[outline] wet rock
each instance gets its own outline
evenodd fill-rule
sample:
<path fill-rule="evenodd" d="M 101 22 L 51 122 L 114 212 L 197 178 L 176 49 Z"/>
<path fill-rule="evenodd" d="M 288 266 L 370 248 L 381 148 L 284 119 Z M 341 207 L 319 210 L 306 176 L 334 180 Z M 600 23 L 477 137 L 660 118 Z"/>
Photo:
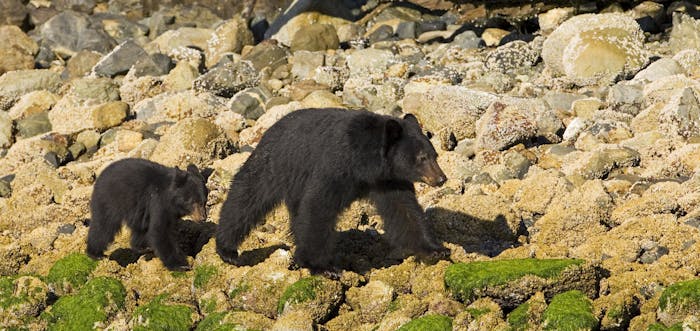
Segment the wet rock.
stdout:
<path fill-rule="evenodd" d="M 149 56 L 148 55 L 143 48 L 142 48 L 132 40 L 128 40 L 119 45 L 106 55 L 93 67 L 92 71 L 95 75 L 105 77 L 112 77 L 116 75 L 126 73 L 138 60 Z"/>
<path fill-rule="evenodd" d="M 699 21 L 685 13 L 673 13 L 673 26 L 669 38 L 669 45 L 673 53 L 676 53 L 686 49 L 693 49 L 700 50 L 700 33 L 698 33 L 700 25 Z"/>
<path fill-rule="evenodd" d="M 586 14 L 576 16 L 566 21 L 553 32 L 543 44 L 542 57 L 547 67 L 556 72 L 564 75 L 573 82 L 580 85 L 586 85 L 610 82 L 618 77 L 624 77 L 637 73 L 647 62 L 647 56 L 643 47 L 644 36 L 636 22 L 628 16 L 622 14 L 611 13 L 607 14 Z M 607 61 L 599 61 L 603 57 Z"/>
<path fill-rule="evenodd" d="M 56 93 L 62 84 L 59 74 L 48 70 L 19 70 L 5 73 L 0 78 L 0 110 L 7 110 L 23 95 L 30 92 L 38 90 L 45 90 Z"/>
<path fill-rule="evenodd" d="M 198 91 L 209 91 L 216 95 L 228 98 L 232 97 L 236 93 L 246 88 L 253 87 L 259 83 L 259 78 L 258 73 L 250 63 L 244 61 L 236 64 L 230 63 L 210 69 L 206 74 L 202 75 L 193 82 L 194 89 Z"/>
<path fill-rule="evenodd" d="M 521 142 L 526 142 L 537 134 L 537 126 L 527 117 L 521 114 L 520 109 L 497 102 L 491 105 L 476 123 L 476 134 L 477 144 L 482 148 L 497 150 L 502 150 Z"/>
<path fill-rule="evenodd" d="M 221 158 L 227 156 L 233 151 L 229 141 L 217 126 L 211 122 L 205 119 L 195 119 L 189 118 L 180 121 L 169 129 L 161 138 L 160 142 L 156 147 L 150 159 L 156 162 L 169 166 L 178 166 L 184 169 L 189 163 L 193 163 L 202 168 L 207 166 L 211 162 L 212 158 Z"/>
<path fill-rule="evenodd" d="M 0 50 L 0 75 L 8 71 L 30 69 L 34 69 L 34 56 L 38 51 L 38 47 L 37 43 L 24 33 L 18 26 L 0 26 L 0 39 L 4 41 L 4 45 Z"/>
<path fill-rule="evenodd" d="M 115 40 L 108 35 L 104 30 L 96 26 L 92 23 L 87 15 L 70 11 L 65 11 L 53 17 L 41 26 L 40 31 L 42 40 L 41 43 L 42 47 L 47 47 L 57 54 L 63 57 L 70 57 L 83 50 L 90 50 L 105 54 L 111 51 L 116 45 Z"/>
<path fill-rule="evenodd" d="M 539 57 L 539 52 L 535 50 L 527 43 L 523 41 L 514 41 L 498 47 L 486 57 L 485 64 L 486 68 L 504 73 L 514 71 L 520 68 L 525 67 L 533 66 Z"/>
<path fill-rule="evenodd" d="M 354 311 L 358 311 L 363 321 L 375 323 L 379 321 L 386 312 L 395 296 L 394 289 L 381 281 L 371 281 L 363 287 L 354 287 L 349 289 L 346 293 L 346 302 Z"/>
<path fill-rule="evenodd" d="M 242 60 L 251 62 L 255 70 L 259 72 L 266 67 L 269 67 L 274 70 L 279 66 L 287 63 L 287 57 L 290 55 L 287 49 L 277 44 L 277 42 L 273 40 L 266 40 L 256 45 L 247 53 L 243 55 Z"/>
<path fill-rule="evenodd" d="M 0 3 L 0 25 L 11 25 L 22 26 L 24 23 L 28 13 L 28 11 L 22 1 L 16 0 L 2 0 Z"/>
<path fill-rule="evenodd" d="M 47 132 L 51 131 L 52 127 L 48 116 L 48 112 L 40 112 L 25 117 L 16 121 L 16 127 L 18 136 L 23 138 L 27 138 L 31 137 Z"/>
<path fill-rule="evenodd" d="M 102 55 L 100 53 L 93 51 L 79 51 L 73 56 L 69 59 L 67 63 L 66 68 L 62 74 L 62 78 L 73 79 L 82 77 L 91 72 L 92 68 L 102 59 Z"/>
<path fill-rule="evenodd" d="M 253 34 L 248 28 L 245 20 L 241 16 L 237 16 L 228 20 L 216 28 L 213 35 L 208 41 L 208 46 L 205 51 L 206 66 L 210 68 L 220 61 L 225 54 L 231 52 L 236 53 L 240 53 L 244 45 L 254 45 Z"/>
<path fill-rule="evenodd" d="M 143 47 L 149 54 L 156 53 L 171 54 L 172 52 L 176 52 L 180 49 L 194 46 L 201 50 L 207 49 L 209 39 L 210 39 L 214 31 L 210 29 L 202 28 L 182 27 L 175 30 L 168 30 Z"/>
<path fill-rule="evenodd" d="M 325 24 L 312 24 L 307 26 L 302 27 L 294 33 L 293 37 L 290 44 L 290 48 L 292 52 L 301 50 L 314 51 L 320 51 L 330 49 L 337 49 L 339 46 L 339 41 L 337 33 L 333 25 Z"/>

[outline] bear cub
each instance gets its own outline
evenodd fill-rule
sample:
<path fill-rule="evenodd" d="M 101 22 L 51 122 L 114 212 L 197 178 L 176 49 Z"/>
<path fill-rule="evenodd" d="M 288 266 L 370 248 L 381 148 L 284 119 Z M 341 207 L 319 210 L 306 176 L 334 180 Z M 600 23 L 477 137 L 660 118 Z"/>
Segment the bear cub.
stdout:
<path fill-rule="evenodd" d="M 194 220 L 199 221 L 206 219 L 206 207 L 207 191 L 204 180 L 197 166 L 190 164 L 185 171 L 168 167 L 144 159 L 126 158 L 115 162 L 106 167 L 96 180 L 90 203 L 92 217 L 89 226 L 87 241 L 87 254 L 96 259 L 102 258 L 105 250 L 114 239 L 124 222 L 131 230 L 131 248 L 139 252 L 144 252 L 150 247 L 166 267 L 171 270 L 189 270 L 186 256 L 177 246 L 174 236 L 174 225 L 177 220 L 186 215 L 191 215 Z"/>
<path fill-rule="evenodd" d="M 285 203 L 291 218 L 291 231 L 296 244 L 294 259 L 297 265 L 310 268 L 313 272 L 338 271 L 332 266 L 336 217 L 357 198 L 370 198 L 383 220 L 388 241 L 405 253 L 426 256 L 445 254 L 447 250 L 432 238 L 424 211 L 417 201 L 413 183 L 421 181 L 432 186 L 442 185 L 447 179 L 436 161 L 437 154 L 427 137 L 423 133 L 416 118 L 409 113 L 402 119 L 379 115 L 366 111 L 334 109 L 306 109 L 292 112 L 281 119 L 266 131 L 256 148 L 234 177 L 222 209 L 216 236 L 217 252 L 224 261 L 235 264 L 238 256 L 237 248 L 252 228 L 261 223 L 268 212 L 281 202 Z"/>

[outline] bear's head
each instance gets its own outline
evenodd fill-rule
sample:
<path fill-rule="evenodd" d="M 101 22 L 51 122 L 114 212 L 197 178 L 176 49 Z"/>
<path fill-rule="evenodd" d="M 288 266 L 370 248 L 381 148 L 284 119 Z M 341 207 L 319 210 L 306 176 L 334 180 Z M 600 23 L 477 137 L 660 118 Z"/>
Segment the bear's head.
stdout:
<path fill-rule="evenodd" d="M 196 221 L 200 221 L 205 220 L 207 216 L 206 209 L 207 194 L 208 194 L 204 178 L 197 167 L 191 163 L 185 172 L 175 167 L 171 190 L 172 194 L 172 205 L 177 213 L 181 215 L 191 215 L 192 219 Z"/>
<path fill-rule="evenodd" d="M 385 122 L 385 130 L 384 153 L 388 160 L 392 177 L 398 179 L 416 182 L 420 181 L 432 186 L 441 186 L 447 179 L 444 173 L 436 161 L 437 154 L 431 143 L 423 133 L 415 116 L 411 114 L 406 114 L 403 119 L 390 119 Z"/>

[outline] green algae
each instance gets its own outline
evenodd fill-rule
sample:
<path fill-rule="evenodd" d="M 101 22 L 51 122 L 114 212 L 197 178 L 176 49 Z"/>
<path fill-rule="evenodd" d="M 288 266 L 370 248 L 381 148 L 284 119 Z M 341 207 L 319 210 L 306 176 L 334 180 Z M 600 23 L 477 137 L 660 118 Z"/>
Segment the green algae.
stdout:
<path fill-rule="evenodd" d="M 316 298 L 316 292 L 322 284 L 322 278 L 318 276 L 312 276 L 301 279 L 287 287 L 280 299 L 278 305 L 278 313 L 282 313 L 286 304 L 292 304 L 305 302 Z"/>
<path fill-rule="evenodd" d="M 159 295 L 146 305 L 140 306 L 135 309 L 133 314 L 134 326 L 134 331 L 161 330 L 177 331 L 181 330 L 185 331 L 189 330 L 193 324 L 192 317 L 193 310 L 189 307 L 184 305 L 168 305 L 163 303 L 166 297 L 165 295 Z"/>
<path fill-rule="evenodd" d="M 109 317 L 124 306 L 126 291 L 123 285 L 118 280 L 107 277 L 100 277 L 89 280 L 76 294 L 62 297 L 53 305 L 41 315 L 41 318 L 46 320 L 48 324 L 48 330 L 64 331 L 79 330 L 89 330 L 93 328 L 96 323 L 106 322 Z"/>
<path fill-rule="evenodd" d="M 595 330 L 598 326 L 598 321 L 593 312 L 593 307 L 591 302 L 582 291 L 572 290 L 555 295 L 543 315 L 544 330 L 572 331 L 581 330 Z"/>
<path fill-rule="evenodd" d="M 440 315 L 427 315 L 422 317 L 415 319 L 405 324 L 398 329 L 398 331 L 452 331 L 452 319 L 446 316 Z"/>
<path fill-rule="evenodd" d="M 86 255 L 81 253 L 72 253 L 54 263 L 45 279 L 47 283 L 62 289 L 64 284 L 68 284 L 73 288 L 77 288 L 84 284 L 87 280 L 92 271 L 96 268 L 97 262 Z"/>
<path fill-rule="evenodd" d="M 194 271 L 194 277 L 193 284 L 195 288 L 204 288 L 213 277 L 218 274 L 218 270 L 215 266 L 211 265 L 202 265 L 196 267 Z"/>
<path fill-rule="evenodd" d="M 449 266 L 445 273 L 445 281 L 446 285 L 456 297 L 466 302 L 474 299 L 474 290 L 489 286 L 505 284 L 527 275 L 533 275 L 545 278 L 550 278 L 558 276 L 563 270 L 572 265 L 580 265 L 586 261 L 578 259 L 515 259 L 513 260 L 504 260 L 486 261 L 466 263 L 457 263 Z"/>

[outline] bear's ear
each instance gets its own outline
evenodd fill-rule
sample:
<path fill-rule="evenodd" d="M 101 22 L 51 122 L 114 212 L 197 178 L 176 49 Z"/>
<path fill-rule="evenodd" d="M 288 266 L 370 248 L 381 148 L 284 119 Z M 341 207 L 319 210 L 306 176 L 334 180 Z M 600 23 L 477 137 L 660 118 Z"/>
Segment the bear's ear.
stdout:
<path fill-rule="evenodd" d="M 420 125 L 416 117 L 412 114 L 408 113 L 409 114 L 404 115 L 403 119 L 419 128 L 420 128 Z"/>
<path fill-rule="evenodd" d="M 401 137 L 403 129 L 401 125 L 394 119 L 390 119 L 385 123 L 384 142 L 385 151 L 397 141 Z"/>
<path fill-rule="evenodd" d="M 201 175 L 200 171 L 199 170 L 196 165 L 192 164 L 189 164 L 187 167 L 187 172 L 193 175 Z"/>

